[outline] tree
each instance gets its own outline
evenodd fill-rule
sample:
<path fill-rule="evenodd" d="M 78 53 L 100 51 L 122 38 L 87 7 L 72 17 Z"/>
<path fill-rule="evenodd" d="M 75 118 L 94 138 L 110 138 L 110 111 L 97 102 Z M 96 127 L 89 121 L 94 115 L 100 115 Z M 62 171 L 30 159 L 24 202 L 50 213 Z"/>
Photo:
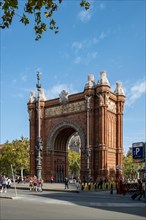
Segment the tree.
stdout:
<path fill-rule="evenodd" d="M 35 40 L 39 40 L 42 36 L 42 33 L 48 29 L 56 31 L 54 32 L 58 34 L 59 29 L 57 25 L 56 27 L 56 22 L 53 18 L 54 12 L 58 10 L 59 4 L 61 4 L 63 0 L 55 0 L 57 1 L 51 0 L 26 0 L 23 6 L 23 1 L 18 2 L 18 0 L 3 0 L 1 1 L 0 2 L 0 6 L 2 10 L 3 13 L 1 17 L 2 21 L 1 25 L 0 23 L 0 28 L 9 28 L 9 27 L 12 23 L 14 17 L 17 16 L 20 18 L 20 22 L 21 22 L 25 25 L 29 24 L 30 22 L 30 17 L 33 17 L 34 21 L 34 28 L 36 36 Z M 90 6 L 90 3 L 85 0 L 81 0 L 80 5 L 80 6 L 86 8 L 84 9 L 88 10 Z M 22 5 L 23 8 L 22 13 L 23 14 L 18 14 L 18 9 L 20 9 Z M 47 26 L 46 19 L 49 19 L 49 23 L 48 27 Z"/>
<path fill-rule="evenodd" d="M 137 163 L 133 161 L 132 154 L 132 153 L 131 149 L 130 149 L 127 154 L 129 156 L 125 156 L 123 160 L 124 176 L 131 180 L 139 178 L 139 174 L 138 174 L 143 167 L 144 167 L 144 163 L 138 162 Z"/>
<path fill-rule="evenodd" d="M 0 156 L 0 172 L 5 174 L 9 176 L 11 176 L 11 164 L 14 169 L 15 173 L 17 172 L 21 172 L 21 177 L 23 180 L 23 174 L 24 170 L 29 171 L 29 149 L 30 147 L 28 139 L 26 138 L 21 137 L 21 140 L 15 140 L 10 143 L 7 141 L 4 145 L 4 149 L 1 155 Z"/>
<path fill-rule="evenodd" d="M 72 152 L 69 148 L 68 153 L 68 158 L 69 170 L 72 176 L 74 177 L 79 175 L 80 167 L 80 156 L 77 152 L 73 151 Z"/>

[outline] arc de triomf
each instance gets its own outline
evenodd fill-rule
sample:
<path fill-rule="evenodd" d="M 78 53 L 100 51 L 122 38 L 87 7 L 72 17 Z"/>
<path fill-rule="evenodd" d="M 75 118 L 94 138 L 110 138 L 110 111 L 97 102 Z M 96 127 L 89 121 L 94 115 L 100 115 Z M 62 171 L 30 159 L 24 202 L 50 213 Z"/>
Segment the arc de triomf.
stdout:
<path fill-rule="evenodd" d="M 50 181 L 50 178 L 53 174 L 55 182 L 63 182 L 65 176 L 68 176 L 68 143 L 70 138 L 74 133 L 78 133 L 81 141 L 81 163 L 80 178 L 92 177 L 93 180 L 103 177 L 112 178 L 117 178 L 122 175 L 122 171 L 116 167 L 122 167 L 123 151 L 123 112 L 125 97 L 121 82 L 117 82 L 113 93 L 110 89 L 110 84 L 106 76 L 106 72 L 102 71 L 96 84 L 94 80 L 94 75 L 89 75 L 87 83 L 85 84 L 84 91 L 80 93 L 69 95 L 67 91 L 63 89 L 58 98 L 47 101 L 43 89 L 41 89 L 40 100 L 40 130 L 43 146 L 41 153 L 42 160 L 42 178 L 46 181 Z M 30 175 L 36 175 L 36 141 L 38 133 L 38 115 L 37 104 L 38 100 L 33 91 L 31 93 L 28 104 L 30 127 Z"/>

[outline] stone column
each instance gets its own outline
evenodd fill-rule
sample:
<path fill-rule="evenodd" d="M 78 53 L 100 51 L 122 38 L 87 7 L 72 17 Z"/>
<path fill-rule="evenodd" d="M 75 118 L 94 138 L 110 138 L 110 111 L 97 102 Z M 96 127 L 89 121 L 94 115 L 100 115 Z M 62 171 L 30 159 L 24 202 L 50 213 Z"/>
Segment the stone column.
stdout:
<path fill-rule="evenodd" d="M 116 88 L 114 92 L 117 96 L 117 134 L 116 151 L 116 165 L 117 165 L 121 168 L 123 167 L 123 116 L 124 106 L 125 98 L 125 94 L 122 88 L 122 84 L 121 82 L 117 82 L 116 84 Z M 116 174 L 117 178 L 121 177 L 123 174 L 121 169 L 118 169 Z"/>
<path fill-rule="evenodd" d="M 98 152 L 98 156 L 99 164 L 98 162 L 99 170 L 98 168 L 99 172 L 98 177 L 103 177 L 107 175 L 107 136 L 107 110 L 106 95 L 109 93 L 110 89 L 110 84 L 106 76 L 106 72 L 104 71 L 103 70 L 100 74 L 100 77 L 97 83 L 96 92 L 96 94 L 98 98 L 98 108 L 99 114 L 98 127 L 99 131 L 98 140 L 98 144 L 97 148 Z"/>

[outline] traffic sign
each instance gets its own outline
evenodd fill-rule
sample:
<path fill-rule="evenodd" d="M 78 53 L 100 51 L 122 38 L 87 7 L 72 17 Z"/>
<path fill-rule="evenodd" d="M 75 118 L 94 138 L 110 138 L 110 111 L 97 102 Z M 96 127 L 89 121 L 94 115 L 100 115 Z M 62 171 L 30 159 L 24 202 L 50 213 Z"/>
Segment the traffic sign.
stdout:
<path fill-rule="evenodd" d="M 132 146 L 132 153 L 133 159 L 143 159 L 145 156 L 144 152 L 145 148 L 145 146 L 143 142 L 138 142 L 140 143 L 133 143 Z"/>

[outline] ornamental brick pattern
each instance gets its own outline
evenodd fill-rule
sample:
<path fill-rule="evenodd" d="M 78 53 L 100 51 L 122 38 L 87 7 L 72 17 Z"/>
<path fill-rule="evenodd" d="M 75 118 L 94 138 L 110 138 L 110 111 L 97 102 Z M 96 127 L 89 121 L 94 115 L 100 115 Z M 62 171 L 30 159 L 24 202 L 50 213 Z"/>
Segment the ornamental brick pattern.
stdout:
<path fill-rule="evenodd" d="M 86 84 L 83 92 L 71 95 L 68 95 L 68 92 L 64 90 L 60 95 L 60 98 L 49 100 L 42 98 L 40 102 L 40 128 L 43 145 L 43 149 L 41 153 L 42 161 L 42 178 L 46 181 L 50 181 L 51 176 L 53 175 L 56 182 L 63 182 L 65 176 L 68 176 L 68 142 L 70 137 L 77 132 L 81 140 L 81 165 L 80 178 L 82 179 L 87 176 L 87 160 L 89 159 L 90 176 L 91 176 L 93 180 L 106 177 L 109 179 L 114 178 L 119 178 L 123 173 L 115 168 L 118 164 L 122 168 L 123 150 L 123 111 L 125 99 L 125 95 L 120 83 L 118 83 L 114 92 L 110 92 L 110 85 L 106 77 L 106 71 L 101 72 L 100 78 L 96 84 L 94 81 L 94 76 L 90 75 Z M 38 135 L 37 126 L 38 128 L 37 102 L 37 98 L 30 97 L 28 104 L 28 108 L 30 125 L 30 165 L 31 175 L 36 175 L 36 139 Z M 90 102 L 88 118 L 87 117 L 87 104 L 86 97 L 90 95 Z M 87 142 L 87 137 L 89 140 L 90 156 L 86 156 Z"/>

